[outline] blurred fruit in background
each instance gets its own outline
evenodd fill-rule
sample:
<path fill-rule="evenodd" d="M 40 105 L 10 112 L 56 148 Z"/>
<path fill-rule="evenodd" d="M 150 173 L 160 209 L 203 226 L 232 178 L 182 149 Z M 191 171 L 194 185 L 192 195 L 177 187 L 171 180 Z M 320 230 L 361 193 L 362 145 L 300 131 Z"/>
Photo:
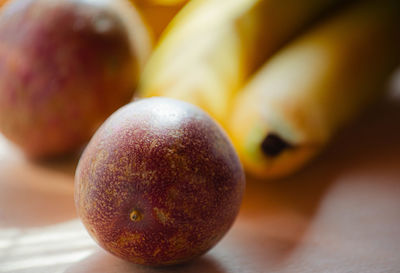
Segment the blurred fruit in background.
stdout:
<path fill-rule="evenodd" d="M 147 23 L 156 41 L 159 38 L 167 26 L 174 17 L 180 10 L 189 0 L 131 0 L 140 11 L 144 19 Z"/>
<path fill-rule="evenodd" d="M 384 85 L 400 61 L 400 2 L 396 0 L 373 1 L 363 1 L 339 11 L 309 30 L 277 53 L 253 78 L 236 98 L 229 126 L 229 130 L 244 164 L 250 173 L 263 178 L 279 177 L 292 173 L 301 167 L 320 151 L 332 138 L 336 131 L 357 117 L 370 104 L 385 92 Z"/>
<path fill-rule="evenodd" d="M 101 123 L 114 111 L 131 100 L 142 68 L 151 50 L 151 42 L 146 28 L 139 15 L 128 0 L 9 0 L 2 8 L 0 16 L 0 130 L 8 138 L 20 146 L 29 157 L 38 158 L 53 156 L 74 151 L 87 142 Z"/>
<path fill-rule="evenodd" d="M 280 47 L 303 28 L 322 13 L 342 0 L 335 0 L 322 1 L 318 0 L 290 1 L 264 0 L 193 0 L 187 4 L 171 23 L 158 46 L 149 61 L 140 84 L 140 95 L 145 97 L 158 96 L 166 96 L 187 101 L 203 108 L 220 123 L 224 126 L 228 117 L 231 100 L 252 74 Z"/>

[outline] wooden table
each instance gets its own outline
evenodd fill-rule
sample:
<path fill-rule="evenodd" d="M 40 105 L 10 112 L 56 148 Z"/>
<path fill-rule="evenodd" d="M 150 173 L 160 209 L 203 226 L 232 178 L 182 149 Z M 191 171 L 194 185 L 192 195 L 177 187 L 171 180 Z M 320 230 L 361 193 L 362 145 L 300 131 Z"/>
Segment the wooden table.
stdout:
<path fill-rule="evenodd" d="M 0 137 L 0 272 L 56 273 L 61 272 L 75 273 L 174 272 L 244 273 L 271 272 L 334 272 L 391 273 L 400 272 L 400 99 L 387 101 L 370 110 L 364 118 L 341 133 L 322 155 L 304 170 L 289 179 L 265 182 L 248 179 L 247 190 L 239 217 L 231 230 L 217 246 L 204 256 L 188 264 L 166 268 L 151 268 L 130 264 L 112 256 L 99 248 L 90 238 L 76 217 L 73 200 L 73 176 L 76 162 L 75 158 L 37 164 L 26 161 L 11 144 Z"/>

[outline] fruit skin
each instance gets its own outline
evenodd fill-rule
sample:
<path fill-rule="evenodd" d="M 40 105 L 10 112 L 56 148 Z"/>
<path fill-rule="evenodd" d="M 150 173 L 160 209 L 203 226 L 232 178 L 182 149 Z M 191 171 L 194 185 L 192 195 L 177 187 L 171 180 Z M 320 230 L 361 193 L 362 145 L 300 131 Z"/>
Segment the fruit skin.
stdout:
<path fill-rule="evenodd" d="M 79 216 L 92 237 L 105 249 L 119 257 L 135 263 L 151 265 L 164 265 L 180 263 L 191 259 L 204 253 L 217 243 L 231 226 L 238 212 L 245 185 L 245 180 L 242 167 L 234 149 L 226 135 L 219 126 L 204 112 L 198 108 L 187 103 L 165 98 L 151 98 L 132 103 L 122 108 L 112 115 L 98 130 L 88 145 L 81 158 L 76 172 L 75 185 L 75 202 Z M 135 209 L 139 214 L 139 221 L 131 221 L 130 216 Z"/>
<path fill-rule="evenodd" d="M 73 0 L 16 0 L 5 3 L 0 18 L 0 131 L 8 138 L 20 146 L 30 158 L 42 158 L 71 152 L 79 148 L 88 141 L 100 124 L 114 111 L 131 100 L 144 62 L 150 51 L 151 45 L 144 25 L 130 3 L 124 0 L 103 0 L 95 1 Z"/>
<path fill-rule="evenodd" d="M 183 100 L 199 106 L 225 127 L 230 114 L 231 101 L 252 75 L 273 53 L 319 15 L 334 5 L 344 0 L 305 0 L 301 1 L 261 0 L 191 0 L 177 15 L 172 21 L 164 33 L 157 47 L 149 60 L 140 82 L 139 93 L 140 97 L 164 96 Z"/>
<path fill-rule="evenodd" d="M 262 179 L 282 177 L 291 174 L 301 168 L 322 150 L 328 144 L 339 129 L 348 124 L 364 111 L 371 103 L 384 93 L 384 84 L 390 74 L 400 62 L 400 2 L 396 0 L 371 1 L 359 1 L 326 19 L 281 50 L 266 63 L 236 98 L 228 128 L 230 134 L 247 172 Z M 280 153 L 272 156 L 266 155 L 262 150 L 264 139 L 270 134 L 276 135 L 290 145 Z"/>

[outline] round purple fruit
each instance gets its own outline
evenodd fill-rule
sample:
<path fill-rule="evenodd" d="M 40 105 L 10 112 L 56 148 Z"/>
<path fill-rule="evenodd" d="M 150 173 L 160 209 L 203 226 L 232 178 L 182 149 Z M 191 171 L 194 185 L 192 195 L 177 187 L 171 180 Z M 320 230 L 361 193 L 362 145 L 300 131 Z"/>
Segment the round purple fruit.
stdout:
<path fill-rule="evenodd" d="M 87 142 L 107 117 L 120 107 L 131 101 L 143 65 L 151 47 L 145 26 L 135 8 L 126 0 L 10 0 L 2 8 L 0 15 L 0 131 L 8 138 L 15 143 L 31 158 L 39 158 L 55 156 L 75 151 Z"/>
<path fill-rule="evenodd" d="M 238 213 L 245 185 L 245 179 L 242 167 L 232 145 L 223 130 L 205 112 L 190 104 L 168 98 L 151 98 L 132 103 L 122 108 L 112 115 L 98 130 L 83 153 L 76 172 L 75 200 L 79 216 L 91 235 L 103 248 L 120 257 L 135 263 L 151 265 L 164 265 L 182 263 L 204 253 L 216 244 L 230 228 Z"/>

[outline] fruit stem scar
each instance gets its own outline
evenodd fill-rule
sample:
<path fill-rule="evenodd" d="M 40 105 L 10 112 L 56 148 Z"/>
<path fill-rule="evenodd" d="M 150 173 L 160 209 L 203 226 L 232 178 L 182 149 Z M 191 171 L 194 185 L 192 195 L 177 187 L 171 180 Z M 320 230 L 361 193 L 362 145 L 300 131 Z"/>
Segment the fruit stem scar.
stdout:
<path fill-rule="evenodd" d="M 261 144 L 261 148 L 264 154 L 271 157 L 275 157 L 279 155 L 286 149 L 292 148 L 292 145 L 291 145 L 279 136 L 273 133 L 269 133 L 266 137 Z"/>
<path fill-rule="evenodd" d="M 130 214 L 130 220 L 134 222 L 140 221 L 142 219 L 142 215 L 141 214 L 137 209 L 133 209 Z"/>

